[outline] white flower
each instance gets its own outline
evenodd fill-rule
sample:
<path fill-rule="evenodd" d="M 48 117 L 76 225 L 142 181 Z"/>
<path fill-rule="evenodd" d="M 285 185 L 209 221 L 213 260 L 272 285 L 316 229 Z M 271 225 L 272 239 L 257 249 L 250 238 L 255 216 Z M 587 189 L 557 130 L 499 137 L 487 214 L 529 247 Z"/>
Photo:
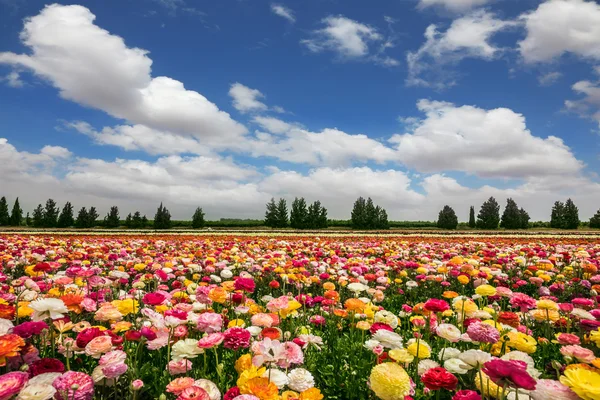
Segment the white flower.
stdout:
<path fill-rule="evenodd" d="M 208 393 L 209 397 L 210 400 L 220 400 L 221 398 L 221 394 L 216 384 L 213 382 L 209 380 L 205 379 L 200 379 L 195 381 L 194 386 L 197 386 L 203 389 Z"/>
<path fill-rule="evenodd" d="M 65 317 L 63 313 L 68 313 L 69 311 L 62 299 L 50 298 L 44 298 L 33 301 L 28 306 L 34 310 L 32 317 L 31 317 L 33 321 L 41 321 L 47 318 L 56 319 Z"/>
<path fill-rule="evenodd" d="M 347 285 L 347 289 L 355 293 L 356 296 L 357 294 L 367 290 L 368 288 L 369 287 L 361 283 L 355 282 L 354 282 Z"/>
<path fill-rule="evenodd" d="M 4 335 L 8 333 L 10 329 L 11 329 L 14 327 L 13 323 L 9 320 L 0 318 L 0 335 Z"/>
<path fill-rule="evenodd" d="M 51 386 L 56 378 L 57 378 L 63 374 L 55 372 L 51 372 L 49 373 L 44 373 L 36 376 L 30 379 L 27 383 L 27 385 L 49 385 Z"/>
<path fill-rule="evenodd" d="M 36 384 L 34 385 L 28 385 L 20 391 L 17 400 L 48 400 L 54 397 L 56 390 L 52 385 L 46 385 Z"/>
<path fill-rule="evenodd" d="M 439 351 L 438 356 L 439 359 L 443 361 L 453 358 L 457 358 L 461 353 L 461 351 L 455 348 L 450 347 L 446 347 Z"/>
<path fill-rule="evenodd" d="M 468 372 L 469 367 L 461 360 L 457 358 L 453 358 L 446 360 L 444 363 L 444 368 L 450 372 L 454 374 L 464 374 Z"/>
<path fill-rule="evenodd" d="M 274 383 L 280 391 L 282 389 L 288 384 L 289 380 L 288 376 L 283 371 L 276 369 L 271 368 L 267 370 L 263 373 L 262 377 L 269 378 L 270 382 Z"/>
<path fill-rule="evenodd" d="M 309 347 L 307 346 L 311 344 L 314 345 L 317 349 L 321 350 L 320 346 L 324 345 L 323 344 L 323 339 L 319 336 L 314 335 L 310 334 L 302 334 L 297 337 L 301 340 L 306 343 L 303 347 L 304 348 Z"/>
<path fill-rule="evenodd" d="M 486 362 L 492 359 L 491 354 L 481 350 L 474 349 L 470 349 L 460 354 L 458 358 L 465 363 L 468 370 L 478 367 L 482 365 Z"/>
<path fill-rule="evenodd" d="M 216 283 L 221 283 L 222 281 L 222 280 L 219 276 L 215 275 L 210 275 L 211 281 L 212 281 Z"/>
<path fill-rule="evenodd" d="M 418 372 L 419 376 L 420 376 L 426 373 L 429 369 L 438 367 L 441 365 L 440 364 L 430 359 L 424 359 L 419 362 L 418 367 Z"/>
<path fill-rule="evenodd" d="M 595 318 L 592 314 L 587 311 L 580 308 L 574 308 L 571 312 L 570 314 L 577 317 L 581 319 L 584 319 L 595 320 Z"/>
<path fill-rule="evenodd" d="M 228 279 L 232 278 L 233 274 L 231 270 L 227 269 L 225 269 L 220 272 L 220 276 L 225 279 Z"/>
<path fill-rule="evenodd" d="M 367 340 L 364 344 L 364 347 L 372 351 L 373 349 L 381 344 L 380 342 L 376 340 L 370 339 L 371 340 Z"/>
<path fill-rule="evenodd" d="M 452 324 L 445 323 L 439 325 L 436 329 L 436 334 L 441 337 L 451 342 L 456 342 L 460 340 L 461 334 L 460 330 L 456 326 Z"/>
<path fill-rule="evenodd" d="M 172 360 L 174 361 L 178 361 L 185 358 L 186 359 L 196 358 L 198 355 L 203 353 L 205 351 L 203 349 L 198 347 L 198 341 L 194 339 L 185 339 L 179 341 L 172 346 L 171 352 Z"/>
<path fill-rule="evenodd" d="M 418 287 L 418 283 L 414 281 L 410 280 L 412 281 L 407 281 L 406 284 L 407 289 L 413 289 L 417 287 Z"/>
<path fill-rule="evenodd" d="M 314 379 L 311 373 L 305 369 L 301 368 L 296 368 L 289 373 L 288 376 L 289 381 L 288 386 L 293 390 L 298 392 L 302 392 L 311 388 L 314 387 Z"/>
<path fill-rule="evenodd" d="M 398 318 L 392 313 L 388 311 L 384 310 L 380 311 L 378 311 L 374 316 L 374 321 L 380 323 L 384 323 L 390 326 L 391 328 L 395 329 L 398 325 Z"/>
<path fill-rule="evenodd" d="M 262 328 L 261 328 L 257 326 L 251 326 L 245 329 L 249 331 L 250 331 L 251 335 L 255 337 L 259 335 L 262 331 Z"/>
<path fill-rule="evenodd" d="M 382 329 L 380 329 L 371 337 L 375 340 L 379 341 L 381 344 L 383 346 L 390 349 L 397 349 L 403 347 L 402 343 L 403 343 L 402 337 L 396 333 Z"/>

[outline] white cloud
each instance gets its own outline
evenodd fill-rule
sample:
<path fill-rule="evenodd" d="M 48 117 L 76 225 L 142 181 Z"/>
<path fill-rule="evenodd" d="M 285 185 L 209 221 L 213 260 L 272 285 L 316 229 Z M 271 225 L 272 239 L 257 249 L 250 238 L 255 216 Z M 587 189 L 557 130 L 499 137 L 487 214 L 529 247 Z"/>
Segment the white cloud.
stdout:
<path fill-rule="evenodd" d="M 572 53 L 578 56 L 594 60 L 600 60 L 600 5 L 593 1 L 575 0 L 549 0 L 539 5 L 537 9 L 529 13 L 524 14 L 521 18 L 525 23 L 527 34 L 526 38 L 519 43 L 519 50 L 525 62 L 530 63 L 551 61 L 566 53 Z"/>
<path fill-rule="evenodd" d="M 254 111 L 264 111 L 268 109 L 268 107 L 258 99 L 266 97 L 258 90 L 250 88 L 240 83 L 235 83 L 230 86 L 229 94 L 233 99 L 233 106 L 239 111 L 243 113 Z"/>
<path fill-rule="evenodd" d="M 477 58 L 485 60 L 496 59 L 503 50 L 490 42 L 493 36 L 499 32 L 515 25 L 514 22 L 497 19 L 494 14 L 483 10 L 479 10 L 453 21 L 449 28 L 443 33 L 438 30 L 438 26 L 434 24 L 428 26 L 424 35 L 427 41 L 415 52 L 408 52 L 407 57 L 409 72 L 407 80 L 407 85 L 414 85 L 441 88 L 453 85 L 456 74 L 444 67 L 448 64 L 455 64 L 465 58 Z"/>
<path fill-rule="evenodd" d="M 145 50 L 127 47 L 122 38 L 112 34 L 94 24 L 95 16 L 87 8 L 76 5 L 64 6 L 55 4 L 45 7 L 38 15 L 26 19 L 21 36 L 23 43 L 31 50 L 31 54 L 0 53 L 0 63 L 28 68 L 58 88 L 62 97 L 86 106 L 102 110 L 114 117 L 157 130 L 162 130 L 198 138 L 217 137 L 224 141 L 239 139 L 247 132 L 245 127 L 233 120 L 224 112 L 198 92 L 186 89 L 182 82 L 163 76 L 151 77 L 152 61 Z"/>
<path fill-rule="evenodd" d="M 583 80 L 575 83 L 572 87 L 572 89 L 583 97 L 578 100 L 568 100 L 564 102 L 567 109 L 584 117 L 589 117 L 595 120 L 600 126 L 600 83 Z"/>
<path fill-rule="evenodd" d="M 271 11 L 277 15 L 287 20 L 292 23 L 296 23 L 296 19 L 293 10 L 280 4 L 273 3 L 272 5 L 271 3 Z"/>
<path fill-rule="evenodd" d="M 15 88 L 19 88 L 24 86 L 24 82 L 21 80 L 20 73 L 17 71 L 12 71 L 9 73 L 4 77 L 0 77 L 0 82 L 5 81 L 8 86 L 11 87 Z"/>
<path fill-rule="evenodd" d="M 443 7 L 448 10 L 454 12 L 462 12 L 467 11 L 473 8 L 484 5 L 491 2 L 491 0 L 419 0 L 418 8 L 436 7 Z"/>
<path fill-rule="evenodd" d="M 398 61 L 383 54 L 386 49 L 393 46 L 393 42 L 382 35 L 376 28 L 342 16 L 329 16 L 321 21 L 324 27 L 312 32 L 313 36 L 311 39 L 305 39 L 300 41 L 313 53 L 328 51 L 335 52 L 340 60 L 363 60 L 386 66 L 395 66 L 399 64 Z M 373 47 L 377 48 L 375 51 Z"/>
<path fill-rule="evenodd" d="M 550 86 L 557 82 L 556 81 L 562 77 L 562 73 L 555 71 L 551 72 L 549 72 L 542 75 L 538 77 L 538 81 L 541 86 Z"/>
<path fill-rule="evenodd" d="M 56 146 L 46 145 L 41 149 L 40 153 L 49 157 L 53 159 L 66 159 L 71 158 L 72 154 L 69 150 L 65 148 L 60 146 Z"/>
<path fill-rule="evenodd" d="M 70 152 L 65 148 L 57 146 L 46 146 L 38 153 L 32 153 L 23 151 L 19 151 L 4 138 L 0 138 L 0 176 L 2 176 L 3 184 L 7 184 L 11 181 L 23 181 L 29 183 L 33 182 L 52 181 L 56 180 L 50 174 L 53 168 L 64 159 L 70 156 Z M 10 190 L 5 193 L 10 195 Z"/>
<path fill-rule="evenodd" d="M 487 110 L 471 106 L 457 106 L 450 103 L 424 100 L 420 100 L 417 105 L 420 111 L 425 112 L 425 118 L 415 124 L 412 132 L 393 136 L 389 141 L 397 146 L 398 159 L 407 166 L 414 168 L 421 172 L 460 171 L 484 177 L 518 178 L 572 175 L 579 173 L 583 165 L 573 154 L 560 138 L 553 136 L 543 139 L 535 136 L 527 129 L 524 116 L 506 108 Z"/>
<path fill-rule="evenodd" d="M 271 133 L 278 134 L 282 134 L 288 132 L 294 126 L 277 118 L 271 117 L 259 116 L 255 116 L 252 121 L 259 125 L 264 129 Z"/>

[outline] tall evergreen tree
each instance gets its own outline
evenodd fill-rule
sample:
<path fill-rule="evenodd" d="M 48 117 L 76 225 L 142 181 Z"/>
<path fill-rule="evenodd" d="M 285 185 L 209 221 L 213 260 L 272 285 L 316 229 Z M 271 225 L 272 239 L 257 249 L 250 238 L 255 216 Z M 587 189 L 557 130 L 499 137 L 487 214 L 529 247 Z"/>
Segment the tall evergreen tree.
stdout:
<path fill-rule="evenodd" d="M 98 219 L 100 215 L 98 213 L 95 207 L 91 206 L 89 210 L 88 215 L 88 217 L 86 227 L 91 228 L 95 227 L 97 223 L 97 219 Z"/>
<path fill-rule="evenodd" d="M 198 207 L 195 211 L 192 218 L 192 228 L 196 229 L 204 227 L 205 223 L 204 217 L 205 215 L 201 207 Z"/>
<path fill-rule="evenodd" d="M 458 219 L 456 214 L 452 207 L 446 204 L 440 212 L 438 216 L 437 227 L 443 229 L 456 229 L 458 225 Z"/>
<path fill-rule="evenodd" d="M 10 224 L 10 218 L 6 196 L 5 198 L 4 196 L 0 198 L 0 226 L 5 226 Z"/>
<path fill-rule="evenodd" d="M 133 226 L 132 219 L 132 215 L 133 214 L 129 213 L 126 218 L 125 221 L 125 226 L 127 229 L 131 229 Z"/>
<path fill-rule="evenodd" d="M 12 211 L 10 218 L 10 225 L 15 226 L 20 226 L 22 222 L 23 218 L 23 211 L 21 207 L 20 206 L 18 196 L 15 201 L 13 206 Z"/>
<path fill-rule="evenodd" d="M 61 228 L 65 228 L 69 227 L 74 226 L 75 223 L 73 215 L 73 207 L 70 202 L 66 202 L 58 219 L 57 226 Z"/>
<path fill-rule="evenodd" d="M 88 224 L 88 213 L 86 207 L 82 207 L 79 211 L 75 222 L 75 226 L 78 228 L 87 228 Z"/>
<path fill-rule="evenodd" d="M 302 229 L 306 228 L 308 214 L 306 202 L 304 198 L 295 198 L 292 204 L 290 215 L 290 226 L 295 229 Z"/>
<path fill-rule="evenodd" d="M 589 224 L 590 228 L 596 229 L 600 229 L 600 209 L 599 209 L 590 220 Z"/>
<path fill-rule="evenodd" d="M 328 227 L 328 223 L 327 210 L 325 207 L 321 207 L 321 209 L 319 215 L 317 224 L 317 228 L 322 229 L 324 229 Z M 387 219 L 387 214 L 386 216 L 386 221 Z"/>
<path fill-rule="evenodd" d="M 482 206 L 478 215 L 477 223 L 477 227 L 483 229 L 497 229 L 500 219 L 499 211 L 500 207 L 494 197 L 490 197 L 487 201 L 484 202 Z"/>
<path fill-rule="evenodd" d="M 45 206 L 44 211 L 44 221 L 43 226 L 51 228 L 57 226 L 58 218 L 60 210 L 56 203 L 53 199 L 48 199 Z"/>
<path fill-rule="evenodd" d="M 379 211 L 376 208 L 374 204 L 372 199 L 369 197 L 367 200 L 365 208 L 366 220 L 366 228 L 369 229 L 377 229 L 377 222 L 379 215 L 378 216 Z"/>
<path fill-rule="evenodd" d="M 142 228 L 146 228 L 148 226 L 149 222 L 145 214 L 142 218 L 141 223 L 142 225 L 141 226 Z"/>
<path fill-rule="evenodd" d="M 104 227 L 107 228 L 118 228 L 120 225 L 120 221 L 118 207 L 116 206 L 112 206 L 104 219 Z"/>
<path fill-rule="evenodd" d="M 131 226 L 134 229 L 138 229 L 143 227 L 143 223 L 141 215 L 142 214 L 138 211 L 136 211 L 133 215 L 132 217 Z"/>
<path fill-rule="evenodd" d="M 519 211 L 519 216 L 520 228 L 523 229 L 528 229 L 529 227 L 529 223 L 530 217 L 528 213 L 522 208 Z"/>
<path fill-rule="evenodd" d="M 468 225 L 470 228 L 474 228 L 476 227 L 475 210 L 474 206 L 472 206 L 470 207 L 469 216 L 469 220 Z"/>
<path fill-rule="evenodd" d="M 284 228 L 288 226 L 289 225 L 287 203 L 285 199 L 281 198 L 280 198 L 278 203 L 277 206 L 277 227 L 280 228 Z"/>
<path fill-rule="evenodd" d="M 43 227 L 44 225 L 44 209 L 40 203 L 35 210 L 33 212 L 33 226 L 36 227 Z"/>
<path fill-rule="evenodd" d="M 378 224 L 377 229 L 389 229 L 389 225 L 387 211 L 383 208 L 379 208 L 378 215 Z"/>
<path fill-rule="evenodd" d="M 306 222 L 306 227 L 310 229 L 316 229 L 318 226 L 319 217 L 321 212 L 321 208 L 320 201 L 314 201 L 308 208 L 308 216 Z"/>
<path fill-rule="evenodd" d="M 269 203 L 266 204 L 265 223 L 264 221 L 265 226 L 273 228 L 277 227 L 277 205 L 274 198 L 272 198 Z"/>
<path fill-rule="evenodd" d="M 520 218 L 520 213 L 519 208 L 516 203 L 512 198 L 507 198 L 507 204 L 502 215 L 500 226 L 506 229 L 518 229 L 521 227 Z"/>
<path fill-rule="evenodd" d="M 577 229 L 580 223 L 578 209 L 575 205 L 573 201 L 569 198 L 565 203 L 564 207 L 563 222 L 563 229 Z"/>
<path fill-rule="evenodd" d="M 355 201 L 351 215 L 351 224 L 353 229 L 366 229 L 367 227 L 366 204 L 366 200 L 362 197 L 360 197 Z"/>
<path fill-rule="evenodd" d="M 552 209 L 551 214 L 550 227 L 553 228 L 558 229 L 562 229 L 564 225 L 563 218 L 564 220 L 564 205 L 561 201 L 556 201 Z"/>
<path fill-rule="evenodd" d="M 25 225 L 27 226 L 31 226 L 31 221 L 30 214 L 31 213 L 27 212 L 25 220 Z"/>
<path fill-rule="evenodd" d="M 170 213 L 166 207 L 161 203 L 155 215 L 154 222 L 154 229 L 169 229 L 171 226 L 171 217 Z"/>

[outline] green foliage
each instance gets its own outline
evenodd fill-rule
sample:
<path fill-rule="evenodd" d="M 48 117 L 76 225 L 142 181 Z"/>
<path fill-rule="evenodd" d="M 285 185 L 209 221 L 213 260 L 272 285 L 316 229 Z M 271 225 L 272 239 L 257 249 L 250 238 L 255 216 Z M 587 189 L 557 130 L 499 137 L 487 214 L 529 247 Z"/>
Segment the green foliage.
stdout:
<path fill-rule="evenodd" d="M 132 227 L 132 215 L 133 214 L 129 213 L 126 218 L 124 222 L 125 227 L 129 229 L 133 228 Z"/>
<path fill-rule="evenodd" d="M 203 208 L 198 207 L 195 211 L 192 218 L 192 226 L 194 229 L 203 228 L 205 224 L 205 220 L 204 217 L 205 215 L 202 209 Z"/>
<path fill-rule="evenodd" d="M 288 226 L 289 225 L 287 203 L 285 199 L 281 198 L 280 199 L 277 205 L 277 225 L 276 227 L 280 228 L 284 228 Z"/>
<path fill-rule="evenodd" d="M 497 229 L 500 221 L 500 217 L 499 213 L 500 207 L 494 197 L 490 197 L 487 201 L 484 202 L 481 208 L 477 218 L 477 227 L 483 229 Z"/>
<path fill-rule="evenodd" d="M 562 229 L 577 229 L 580 223 L 578 209 L 575 205 L 573 201 L 569 198 L 565 203 L 564 208 L 563 220 L 563 224 Z"/>
<path fill-rule="evenodd" d="M 70 227 L 75 225 L 75 223 L 73 215 L 73 207 L 70 202 L 66 202 L 64 206 L 60 215 L 58 219 L 57 225 L 59 228 L 63 228 Z"/>
<path fill-rule="evenodd" d="M 564 203 L 560 202 L 561 201 L 556 201 L 552 209 L 551 214 L 550 227 L 552 228 L 559 229 L 563 228 L 564 224 L 563 220 L 564 218 Z"/>
<path fill-rule="evenodd" d="M 507 198 L 507 204 L 502 215 L 500 226 L 506 229 L 518 229 L 521 227 L 521 223 L 520 218 L 521 216 L 519 208 L 516 202 L 511 198 Z"/>
<path fill-rule="evenodd" d="M 99 215 L 95 207 L 91 206 L 89 210 L 88 215 L 87 223 L 86 227 L 92 228 L 96 226 L 97 224 L 97 220 L 99 217 Z"/>
<path fill-rule="evenodd" d="M 458 225 L 458 219 L 456 214 L 452 207 L 445 205 L 441 211 L 440 211 L 438 216 L 437 227 L 443 229 L 456 229 Z"/>
<path fill-rule="evenodd" d="M 39 204 L 35 210 L 33 212 L 33 226 L 36 227 L 43 227 L 44 225 L 44 210 L 41 204 Z"/>
<path fill-rule="evenodd" d="M 359 197 L 355 202 L 351 215 L 351 227 L 355 229 L 388 229 L 389 227 L 387 212 L 382 208 L 375 205 L 370 197 L 366 201 L 363 197 Z"/>
<path fill-rule="evenodd" d="M 469 216 L 469 220 L 468 225 L 470 228 L 474 228 L 476 227 L 475 210 L 474 206 L 472 206 L 470 207 Z"/>
<path fill-rule="evenodd" d="M 277 227 L 277 205 L 274 198 L 272 198 L 269 203 L 266 204 L 266 210 L 264 224 L 265 226 L 273 228 Z"/>
<path fill-rule="evenodd" d="M 26 226 L 30 226 L 31 224 L 31 220 L 29 212 L 28 211 L 26 215 L 25 224 Z"/>
<path fill-rule="evenodd" d="M 87 228 L 88 221 L 88 217 L 89 219 L 87 208 L 83 207 L 79 210 L 77 218 L 75 222 L 75 226 L 78 228 Z"/>
<path fill-rule="evenodd" d="M 292 204 L 290 215 L 290 226 L 295 229 L 302 229 L 307 228 L 306 224 L 308 216 L 307 204 L 304 198 L 295 198 Z"/>
<path fill-rule="evenodd" d="M 5 226 L 10 224 L 10 217 L 8 209 L 8 204 L 6 198 L 3 196 L 0 200 L 0 226 Z"/>
<path fill-rule="evenodd" d="M 21 207 L 20 206 L 18 197 L 17 197 L 13 206 L 12 211 L 10 218 L 10 225 L 15 226 L 20 226 L 22 222 L 23 218 L 23 211 Z"/>
<path fill-rule="evenodd" d="M 592 228 L 596 229 L 600 229 L 600 209 L 599 209 L 590 220 L 589 223 L 589 227 Z"/>
<path fill-rule="evenodd" d="M 529 223 L 530 217 L 528 213 L 522 208 L 519 211 L 519 221 L 520 223 L 519 228 L 522 229 L 528 229 L 529 227 Z"/>
<path fill-rule="evenodd" d="M 120 225 L 120 221 L 118 207 L 116 206 L 112 206 L 104 219 L 104 227 L 109 229 L 114 228 L 118 228 Z"/>
<path fill-rule="evenodd" d="M 133 215 L 131 221 L 131 228 L 133 229 L 137 229 L 145 227 L 145 225 L 142 217 L 140 212 L 136 211 Z"/>
<path fill-rule="evenodd" d="M 52 228 L 57 226 L 59 214 L 60 210 L 56 203 L 53 199 L 48 199 L 45 206 L 43 213 L 43 226 L 48 228 Z"/>
<path fill-rule="evenodd" d="M 154 219 L 154 223 L 153 225 L 154 229 L 167 229 L 171 228 L 171 217 L 170 213 L 167 208 L 163 206 L 162 201 L 155 215 Z"/>

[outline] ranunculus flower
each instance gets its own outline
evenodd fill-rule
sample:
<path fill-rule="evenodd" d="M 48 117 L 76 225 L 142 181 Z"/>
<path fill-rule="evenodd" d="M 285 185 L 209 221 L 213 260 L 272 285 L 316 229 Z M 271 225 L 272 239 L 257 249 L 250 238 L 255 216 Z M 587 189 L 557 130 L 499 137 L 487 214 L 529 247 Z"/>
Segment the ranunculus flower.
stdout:
<path fill-rule="evenodd" d="M 501 387 L 505 385 L 516 388 L 520 388 L 528 390 L 534 390 L 536 386 L 536 381 L 526 372 L 527 365 L 525 362 L 514 360 L 507 361 L 498 359 L 494 359 L 485 363 L 482 369 L 485 374 L 496 384 Z"/>
<path fill-rule="evenodd" d="M 421 380 L 428 389 L 433 390 L 438 390 L 443 388 L 449 390 L 454 390 L 458 383 L 458 379 L 452 374 L 442 367 L 437 367 L 430 369 L 421 376 Z"/>

